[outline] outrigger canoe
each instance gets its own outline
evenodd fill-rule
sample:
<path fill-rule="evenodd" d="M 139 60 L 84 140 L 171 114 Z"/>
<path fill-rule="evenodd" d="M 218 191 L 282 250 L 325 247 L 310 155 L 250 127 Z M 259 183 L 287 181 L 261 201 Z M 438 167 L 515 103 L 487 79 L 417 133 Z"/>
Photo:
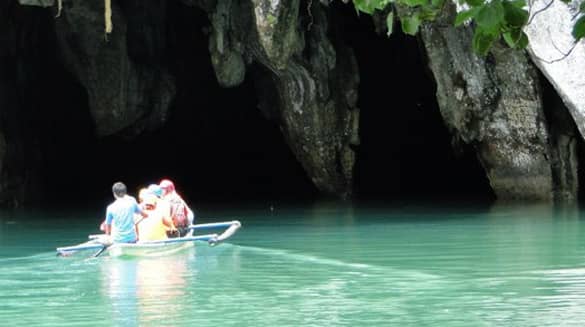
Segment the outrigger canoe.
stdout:
<path fill-rule="evenodd" d="M 189 233 L 183 237 L 171 238 L 153 241 L 139 241 L 135 243 L 109 243 L 109 236 L 104 234 L 92 235 L 89 236 L 89 241 L 76 245 L 56 248 L 57 256 L 68 256 L 80 251 L 97 251 L 93 256 L 97 256 L 105 252 L 111 256 L 119 257 L 122 256 L 158 256 L 171 254 L 193 246 L 196 241 L 200 241 L 207 242 L 210 246 L 214 246 L 224 241 L 232 236 L 242 226 L 238 220 L 232 221 L 191 225 Z M 206 229 L 220 229 L 226 228 L 221 234 L 214 233 L 198 235 L 194 235 L 194 231 Z"/>

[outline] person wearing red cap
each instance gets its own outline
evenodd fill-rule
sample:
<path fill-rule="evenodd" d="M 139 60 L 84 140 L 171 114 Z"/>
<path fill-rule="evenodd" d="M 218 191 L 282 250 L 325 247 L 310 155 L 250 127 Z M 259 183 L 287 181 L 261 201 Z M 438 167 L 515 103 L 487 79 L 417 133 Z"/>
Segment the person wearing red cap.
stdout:
<path fill-rule="evenodd" d="M 167 179 L 162 179 L 159 185 L 163 191 L 163 195 L 162 198 L 167 201 L 170 205 L 170 216 L 172 217 L 173 223 L 179 232 L 179 236 L 183 236 L 188 233 L 189 229 L 188 227 L 192 224 L 195 216 L 193 211 L 189 207 L 179 194 L 177 193 L 173 182 Z"/>

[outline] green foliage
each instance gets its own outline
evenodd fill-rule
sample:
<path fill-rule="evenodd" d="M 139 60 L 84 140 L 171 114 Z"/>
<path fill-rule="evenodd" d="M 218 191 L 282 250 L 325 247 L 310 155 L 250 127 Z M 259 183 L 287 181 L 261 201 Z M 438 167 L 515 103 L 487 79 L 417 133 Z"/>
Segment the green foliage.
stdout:
<path fill-rule="evenodd" d="M 479 55 L 486 55 L 495 41 L 503 38 L 507 45 L 512 48 L 519 49 L 524 49 L 528 43 L 528 38 L 522 29 L 527 23 L 529 16 L 524 0 L 516 0 L 512 1 L 504 0 L 494 0 L 487 2 L 480 0 L 468 0 L 467 3 L 470 9 L 459 13 L 455 20 L 455 26 L 459 26 L 466 21 L 473 20 L 475 24 L 473 43 L 473 48 Z"/>
<path fill-rule="evenodd" d="M 387 36 L 389 36 L 391 35 L 393 31 L 394 19 L 394 13 L 392 9 L 388 15 L 387 14 L 386 22 L 387 32 Z"/>
<path fill-rule="evenodd" d="M 576 22 L 573 29 L 572 34 L 574 38 L 578 41 L 584 37 L 585 35 L 585 14 L 585 2 L 584 0 L 580 5 L 579 11 L 581 16 Z"/>
<path fill-rule="evenodd" d="M 474 35 L 472 45 L 475 52 L 481 55 L 486 55 L 496 41 L 503 39 L 508 46 L 515 49 L 524 49 L 528 44 L 528 37 L 522 30 L 530 20 L 525 0 L 451 0 L 458 1 L 468 9 L 458 13 L 453 23 L 455 27 L 459 26 L 467 22 L 472 22 L 474 26 Z M 376 11 L 388 12 L 386 17 L 387 35 L 390 36 L 393 31 L 394 19 L 400 19 L 402 31 L 409 35 L 415 35 L 423 23 L 433 21 L 438 15 L 446 0 L 353 0 L 356 11 L 372 14 Z M 576 41 L 585 37 L 585 0 L 579 7 L 580 16 L 574 25 L 572 33 Z M 394 4 L 408 8 L 397 15 L 393 9 Z M 561 0 L 567 4 L 571 0 Z"/>
<path fill-rule="evenodd" d="M 482 7 L 472 7 L 471 9 L 464 11 L 458 13 L 455 19 L 454 26 L 458 26 L 467 21 L 468 21 L 476 16 L 481 8 Z"/>
<path fill-rule="evenodd" d="M 426 0 L 402 0 L 401 3 L 409 7 L 424 6 L 430 3 Z"/>
<path fill-rule="evenodd" d="M 404 33 L 410 35 L 416 35 L 416 34 L 421 23 L 421 19 L 417 13 L 415 13 L 410 16 L 404 17 L 401 18 L 401 26 Z"/>
<path fill-rule="evenodd" d="M 476 30 L 474 34 L 473 40 L 472 44 L 475 51 L 481 55 L 486 55 L 491 47 L 494 41 L 496 40 L 497 36 L 496 34 L 491 34 Z"/>
<path fill-rule="evenodd" d="M 392 1 L 388 0 L 353 0 L 354 6 L 358 12 L 363 12 L 369 14 L 373 14 L 375 10 L 382 10 Z"/>
<path fill-rule="evenodd" d="M 516 29 L 503 33 L 503 37 L 508 46 L 512 48 L 520 49 L 524 49 L 528 44 L 528 38 L 526 34 L 520 29 Z"/>
<path fill-rule="evenodd" d="M 585 16 L 581 16 L 577 21 L 574 26 L 574 28 L 572 32 L 573 37 L 577 40 L 579 40 L 585 36 Z"/>
<path fill-rule="evenodd" d="M 527 24 L 528 20 L 528 12 L 523 9 L 525 4 L 524 1 L 518 1 L 515 3 L 507 1 L 503 1 L 502 3 L 504 10 L 505 22 L 512 28 L 521 28 Z"/>
<path fill-rule="evenodd" d="M 499 32 L 504 22 L 504 8 L 500 0 L 494 0 L 491 2 L 481 6 L 479 11 L 475 19 L 477 25 L 476 32 L 478 31 L 480 32 L 475 34 L 487 34 L 496 36 Z"/>

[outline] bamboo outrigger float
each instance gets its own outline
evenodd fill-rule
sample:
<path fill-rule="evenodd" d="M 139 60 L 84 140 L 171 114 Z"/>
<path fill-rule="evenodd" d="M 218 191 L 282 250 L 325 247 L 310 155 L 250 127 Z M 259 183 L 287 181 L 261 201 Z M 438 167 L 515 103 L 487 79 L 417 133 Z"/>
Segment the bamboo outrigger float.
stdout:
<path fill-rule="evenodd" d="M 207 242 L 210 246 L 214 246 L 224 241 L 232 236 L 241 227 L 241 223 L 237 220 L 223 222 L 189 225 L 190 231 L 186 236 L 153 241 L 139 241 L 135 243 L 110 243 L 108 235 L 103 234 L 93 235 L 89 235 L 89 241 L 76 245 L 56 248 L 57 256 L 68 256 L 80 251 L 86 251 L 93 250 L 98 251 L 92 256 L 98 256 L 106 251 L 110 256 L 120 257 L 121 256 L 155 256 L 166 255 L 180 251 L 186 248 L 193 247 L 196 241 Z M 221 234 L 214 233 L 198 235 L 194 235 L 195 230 L 210 229 L 220 229 L 226 228 Z"/>

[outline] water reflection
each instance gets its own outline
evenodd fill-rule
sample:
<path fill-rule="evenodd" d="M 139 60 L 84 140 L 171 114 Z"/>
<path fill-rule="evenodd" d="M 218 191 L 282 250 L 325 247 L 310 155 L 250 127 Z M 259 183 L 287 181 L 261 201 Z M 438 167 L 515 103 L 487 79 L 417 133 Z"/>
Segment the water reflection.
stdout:
<path fill-rule="evenodd" d="M 135 326 L 138 320 L 136 272 L 137 272 L 137 261 L 131 260 L 110 260 L 101 264 L 102 280 L 102 289 L 110 302 L 111 319 L 115 325 L 122 326 Z"/>
<path fill-rule="evenodd" d="M 478 234 L 478 244 L 485 243 L 488 250 L 484 253 L 486 257 L 499 267 L 505 262 L 510 269 L 521 269 L 527 271 L 543 265 L 555 266 L 562 264 L 564 258 L 573 253 L 579 242 L 580 235 L 579 228 L 579 212 L 577 207 L 569 206 L 558 206 L 543 204 L 534 204 L 532 205 L 499 205 L 493 206 L 487 216 L 488 223 L 485 227 L 485 235 Z M 573 221 L 570 225 L 566 224 L 567 221 Z M 570 230 L 566 230 L 567 226 L 571 226 Z M 564 235 L 560 239 L 558 235 Z"/>
<path fill-rule="evenodd" d="M 163 319 L 175 316 L 187 308 L 186 293 L 188 270 L 188 254 L 155 258 L 134 258 L 130 259 L 106 258 L 101 266 L 103 289 L 110 302 L 112 317 L 115 326 L 157 325 L 166 324 Z"/>
<path fill-rule="evenodd" d="M 308 216 L 311 220 L 312 224 L 317 225 L 328 225 L 332 224 L 337 225 L 341 224 L 346 225 L 353 225 L 355 222 L 355 213 L 354 206 L 350 203 L 334 200 L 322 200 L 314 203 Z"/>

